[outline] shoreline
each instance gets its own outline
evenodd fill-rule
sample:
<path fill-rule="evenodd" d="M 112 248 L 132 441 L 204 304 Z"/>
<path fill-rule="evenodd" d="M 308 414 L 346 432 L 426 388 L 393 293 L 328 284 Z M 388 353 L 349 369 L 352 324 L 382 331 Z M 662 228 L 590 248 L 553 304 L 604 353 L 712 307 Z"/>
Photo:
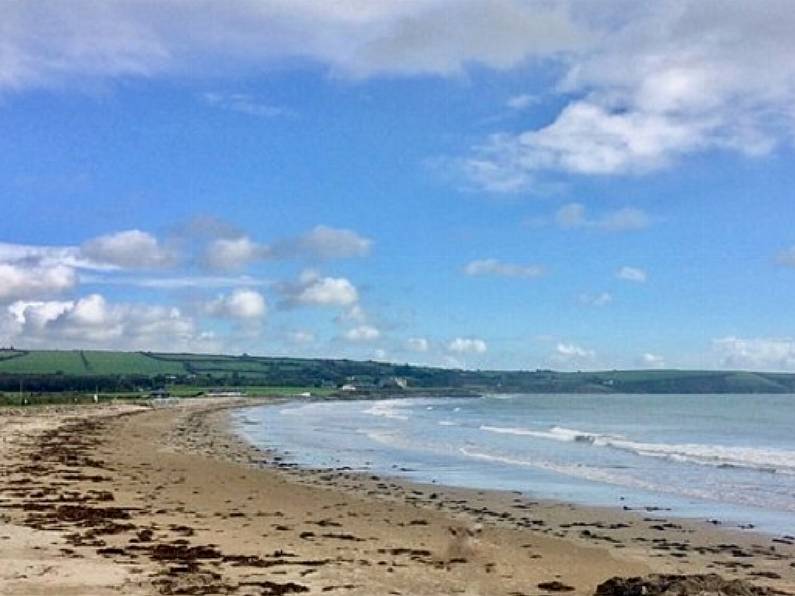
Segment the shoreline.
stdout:
<path fill-rule="evenodd" d="M 383 468 L 375 469 L 364 467 L 352 469 L 346 467 L 345 470 L 365 477 L 371 474 L 376 474 L 391 481 L 408 485 L 426 487 L 445 487 L 449 489 L 479 493 L 484 492 L 509 495 L 522 495 L 526 498 L 552 506 L 557 505 L 571 506 L 586 511 L 592 510 L 601 511 L 606 515 L 617 512 L 634 514 L 638 516 L 663 516 L 674 522 L 686 524 L 696 531 L 710 531 L 717 530 L 738 536 L 757 535 L 763 540 L 785 537 L 793 538 L 795 530 L 790 524 L 785 531 L 773 531 L 774 522 L 753 520 L 732 518 L 730 514 L 723 516 L 715 512 L 722 504 L 717 501 L 712 508 L 710 501 L 702 500 L 698 508 L 706 513 L 695 515 L 689 515 L 676 511 L 675 506 L 666 502 L 666 495 L 657 496 L 650 494 L 647 502 L 633 502 L 631 507 L 622 496 L 619 501 L 611 503 L 596 503 L 535 495 L 511 488 L 495 488 L 453 484 L 442 481 L 410 478 Z M 299 468 L 303 471 L 324 474 L 339 468 L 314 466 L 293 460 L 289 451 L 280 451 L 280 446 L 275 443 L 273 447 L 263 449 L 263 453 L 273 453 L 281 457 L 280 461 L 289 463 L 289 467 Z M 230 419 L 227 423 L 230 433 L 248 443 L 245 437 L 245 426 Z M 312 403 L 312 400 L 296 399 L 284 399 L 280 405 Z M 275 402 L 264 404 L 251 404 L 250 407 L 275 406 Z M 376 400 L 364 399 L 364 403 Z M 785 516 L 783 511 L 775 515 Z"/>
<path fill-rule="evenodd" d="M 668 508 L 656 506 L 625 508 L 615 505 L 597 505 L 576 503 L 529 495 L 516 490 L 479 488 L 413 480 L 387 473 L 345 468 L 318 468 L 285 461 L 289 458 L 277 448 L 262 449 L 249 442 L 234 429 L 235 423 L 231 418 L 233 409 L 225 410 L 217 423 L 233 440 L 240 441 L 245 449 L 250 449 L 266 458 L 278 459 L 264 464 L 296 481 L 324 485 L 331 475 L 355 483 L 335 483 L 334 488 L 383 499 L 385 495 L 376 495 L 372 487 L 385 482 L 402 488 L 403 493 L 427 492 L 450 496 L 469 501 L 488 501 L 497 511 L 486 515 L 498 524 L 510 509 L 516 508 L 516 503 L 531 503 L 538 506 L 554 518 L 562 517 L 561 523 L 566 525 L 571 514 L 590 521 L 571 523 L 571 527 L 599 526 L 598 520 L 610 520 L 611 526 L 629 522 L 636 524 L 649 523 L 655 531 L 678 529 L 684 533 L 708 536 L 716 543 L 742 542 L 750 546 L 765 542 L 782 544 L 781 540 L 795 542 L 793 537 L 787 534 L 768 532 L 756 527 L 747 527 L 705 519 L 673 515 Z M 487 521 L 477 515 L 480 510 L 468 511 L 474 524 Z M 247 405 L 242 408 L 279 405 L 275 402 Z M 282 400 L 281 404 L 301 400 Z M 379 480 L 372 480 L 375 474 Z"/>
<path fill-rule="evenodd" d="M 0 447 L 5 460 L 2 488 L 0 557 L 10 562 L 0 574 L 1 594 L 158 594 L 239 594 L 334 593 L 359 595 L 392 594 L 549 594 L 537 584 L 570 586 L 575 594 L 592 594 L 597 585 L 611 577 L 663 573 L 718 573 L 782 591 L 795 592 L 795 545 L 778 543 L 757 534 L 695 527 L 655 515 L 647 521 L 633 513 L 523 500 L 518 495 L 417 484 L 344 471 L 308 471 L 284 465 L 276 453 L 259 451 L 234 434 L 229 421 L 230 409 L 264 403 L 206 400 L 155 410 L 132 405 L 112 412 L 105 406 L 61 413 L 28 414 L 36 423 L 25 431 L 14 416 L 0 412 L 4 441 Z"/>

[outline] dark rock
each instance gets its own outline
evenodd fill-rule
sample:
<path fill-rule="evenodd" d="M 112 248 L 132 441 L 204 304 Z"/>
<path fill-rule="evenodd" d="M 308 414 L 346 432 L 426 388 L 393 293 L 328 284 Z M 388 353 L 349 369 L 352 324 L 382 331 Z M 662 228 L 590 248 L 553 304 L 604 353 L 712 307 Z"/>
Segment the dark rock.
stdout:
<path fill-rule="evenodd" d="M 628 578 L 614 577 L 599 585 L 596 590 L 596 596 L 686 596 L 693 595 L 706 596 L 710 595 L 721 596 L 753 596 L 769 594 L 767 589 L 739 579 L 727 580 L 716 574 L 690 575 L 673 575 L 654 574 L 644 577 L 632 577 Z"/>
<path fill-rule="evenodd" d="M 542 582 L 537 585 L 540 589 L 551 592 L 568 592 L 573 591 L 576 589 L 556 580 L 554 581 Z"/>

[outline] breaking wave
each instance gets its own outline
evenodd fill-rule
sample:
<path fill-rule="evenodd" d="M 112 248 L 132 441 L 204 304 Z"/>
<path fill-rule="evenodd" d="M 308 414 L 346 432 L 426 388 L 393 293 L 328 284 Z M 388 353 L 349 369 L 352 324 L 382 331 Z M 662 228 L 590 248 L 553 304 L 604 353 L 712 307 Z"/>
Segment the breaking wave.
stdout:
<path fill-rule="evenodd" d="M 523 428 L 502 427 L 482 425 L 479 430 L 495 433 L 534 437 L 541 439 L 579 443 L 592 446 L 616 449 L 633 453 L 638 456 L 664 458 L 674 461 L 699 465 L 707 465 L 717 467 L 731 467 L 751 469 L 765 472 L 795 475 L 795 451 L 779 449 L 765 449 L 746 447 L 689 443 L 675 444 L 633 441 L 619 435 L 601 434 L 555 426 L 546 431 Z"/>

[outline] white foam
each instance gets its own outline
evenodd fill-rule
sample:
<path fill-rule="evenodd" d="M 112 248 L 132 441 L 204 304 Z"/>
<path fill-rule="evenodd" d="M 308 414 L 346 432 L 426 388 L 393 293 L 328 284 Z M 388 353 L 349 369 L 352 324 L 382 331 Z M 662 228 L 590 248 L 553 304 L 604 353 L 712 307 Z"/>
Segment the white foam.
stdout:
<path fill-rule="evenodd" d="M 748 447 L 700 444 L 695 443 L 677 444 L 642 442 L 633 441 L 619 435 L 601 434 L 555 426 L 546 431 L 541 431 L 524 428 L 484 426 L 479 429 L 489 432 L 531 437 L 568 442 L 578 442 L 600 447 L 607 447 L 627 451 L 640 456 L 665 458 L 684 463 L 722 467 L 734 467 L 749 468 L 769 472 L 795 475 L 795 451 L 779 449 L 764 449 Z"/>
<path fill-rule="evenodd" d="M 396 420 L 401 420 L 405 421 L 409 419 L 407 415 L 399 413 L 395 401 L 391 400 L 375 402 L 372 406 L 366 409 L 362 410 L 362 413 L 368 414 L 373 416 L 386 418 Z"/>
<path fill-rule="evenodd" d="M 658 484 L 612 468 L 601 468 L 581 465 L 561 464 L 543 460 L 524 460 L 507 456 L 486 453 L 462 447 L 459 452 L 468 457 L 485 461 L 510 465 L 535 468 L 586 480 L 658 493 L 666 493 L 706 500 L 722 501 L 721 495 L 706 489 L 668 484 Z M 760 503 L 756 502 L 747 495 L 740 495 L 736 502 L 745 504 L 759 506 Z M 795 506 L 784 506 L 784 509 L 795 510 Z"/>

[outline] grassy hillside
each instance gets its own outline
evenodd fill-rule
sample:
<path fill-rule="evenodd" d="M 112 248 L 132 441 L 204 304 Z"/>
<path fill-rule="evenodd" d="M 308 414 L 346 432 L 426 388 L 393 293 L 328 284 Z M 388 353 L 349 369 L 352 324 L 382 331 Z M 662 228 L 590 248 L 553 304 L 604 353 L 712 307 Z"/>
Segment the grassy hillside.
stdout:
<path fill-rule="evenodd" d="M 564 373 L 546 370 L 528 371 L 468 371 L 362 361 L 167 353 L 87 351 L 20 351 L 2 350 L 0 354 L 0 390 L 14 390 L 21 383 L 32 391 L 82 390 L 95 387 L 116 391 L 139 390 L 167 384 L 178 384 L 199 387 L 221 386 L 310 387 L 333 389 L 345 383 L 355 384 L 361 391 L 377 391 L 395 377 L 406 379 L 410 388 L 436 390 L 453 388 L 467 391 L 602 393 L 795 393 L 795 374 L 730 371 L 637 370 Z"/>
<path fill-rule="evenodd" d="M 94 374 L 99 375 L 138 374 L 147 375 L 184 373 L 185 369 L 180 362 L 169 362 L 157 360 L 135 352 L 79 351 L 2 351 L 0 358 L 0 373 L 90 375 Z"/>

